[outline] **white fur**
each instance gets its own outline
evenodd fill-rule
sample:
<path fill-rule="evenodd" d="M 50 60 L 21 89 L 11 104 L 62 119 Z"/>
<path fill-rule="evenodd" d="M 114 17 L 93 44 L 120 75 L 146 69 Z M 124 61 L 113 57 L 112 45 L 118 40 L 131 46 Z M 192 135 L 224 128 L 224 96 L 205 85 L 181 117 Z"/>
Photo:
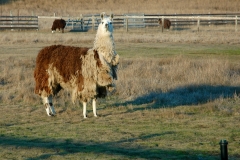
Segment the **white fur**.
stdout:
<path fill-rule="evenodd" d="M 83 114 L 84 118 L 87 118 L 86 112 L 86 108 L 87 102 L 83 102 Z"/>
<path fill-rule="evenodd" d="M 92 100 L 92 104 L 94 117 L 97 117 L 96 106 L 96 100 L 95 98 Z M 83 117 L 86 118 L 87 118 L 87 114 L 86 110 L 87 102 L 83 102 Z"/>
<path fill-rule="evenodd" d="M 113 19 L 113 15 L 112 15 L 109 17 L 108 18 L 104 12 L 101 15 L 101 21 L 98 27 L 94 43 L 94 45 L 93 49 L 97 50 L 99 54 L 101 62 L 107 66 L 111 67 L 113 66 L 117 66 L 119 62 L 119 56 L 115 51 L 115 46 L 113 37 L 112 32 L 113 34 L 113 25 L 112 21 Z M 93 112 L 94 116 L 97 117 L 96 108 L 96 99 L 94 99 L 92 100 Z M 83 102 L 83 115 L 85 119 L 86 117 L 86 107 L 87 103 L 85 102 Z M 111 72 L 113 71 L 108 71 Z"/>
<path fill-rule="evenodd" d="M 42 97 L 43 101 L 44 104 L 46 108 L 45 107 L 48 116 L 54 116 L 56 113 L 54 108 L 52 104 L 52 96 L 51 95 L 48 97 Z"/>
<path fill-rule="evenodd" d="M 112 32 L 113 34 L 113 25 L 112 21 L 113 19 L 113 15 L 110 16 L 112 17 L 106 17 L 106 15 L 107 14 L 103 13 L 101 15 L 101 21 L 98 27 L 98 28 L 94 43 L 94 49 L 98 50 L 98 53 L 102 55 L 104 57 L 104 61 L 105 61 L 109 64 L 113 65 L 117 65 L 118 61 L 117 59 L 117 62 L 113 62 L 116 58 L 119 59 L 119 57 L 115 51 L 115 46 L 113 37 Z"/>
<path fill-rule="evenodd" d="M 96 108 L 96 99 L 94 98 L 92 103 L 93 107 L 93 113 L 95 117 L 97 117 Z"/>

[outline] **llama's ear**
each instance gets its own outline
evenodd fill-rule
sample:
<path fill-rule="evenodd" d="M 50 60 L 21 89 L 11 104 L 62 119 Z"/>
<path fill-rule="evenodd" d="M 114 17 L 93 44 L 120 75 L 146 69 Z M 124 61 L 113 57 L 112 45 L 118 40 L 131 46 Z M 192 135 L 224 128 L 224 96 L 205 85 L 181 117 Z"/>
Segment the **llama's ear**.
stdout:
<path fill-rule="evenodd" d="M 103 19 L 105 15 L 105 12 L 102 12 L 100 15 L 101 19 Z"/>

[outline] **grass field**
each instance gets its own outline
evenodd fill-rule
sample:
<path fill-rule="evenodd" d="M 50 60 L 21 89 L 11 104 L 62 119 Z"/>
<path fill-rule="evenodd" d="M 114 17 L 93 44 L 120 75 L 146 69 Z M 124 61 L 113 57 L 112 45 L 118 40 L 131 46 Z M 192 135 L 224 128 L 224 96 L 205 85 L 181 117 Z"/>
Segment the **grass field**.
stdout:
<path fill-rule="evenodd" d="M 158 32 L 134 31 L 128 33 L 120 31 L 114 33 L 117 53 L 121 56 L 116 92 L 105 99 L 99 99 L 97 110 L 99 115 L 98 119 L 93 117 L 91 105 L 88 105 L 88 119 L 82 119 L 82 104 L 73 105 L 68 91 L 62 91 L 54 99 L 57 116 L 53 117 L 48 117 L 40 99 L 34 92 L 34 84 L 33 72 L 35 65 L 35 59 L 38 52 L 44 46 L 55 44 L 60 44 L 92 47 L 95 32 L 77 33 L 67 32 L 63 34 L 57 33 L 53 35 L 49 32 L 36 32 L 32 31 L 20 32 L 5 31 L 0 33 L 0 111 L 1 115 L 0 124 L 0 159 L 23 159 L 27 160 L 52 159 L 165 159 L 218 160 L 220 156 L 219 140 L 224 139 L 228 140 L 229 159 L 234 160 L 240 159 L 240 97 L 240 50 L 238 33 L 221 31 L 210 32 L 182 32 L 176 33 L 172 32 L 162 33 Z"/>
<path fill-rule="evenodd" d="M 48 117 L 39 96 L 34 94 L 35 84 L 33 74 L 36 56 L 40 49 L 46 46 L 56 44 L 92 47 L 96 31 L 80 32 L 72 32 L 68 30 L 63 34 L 59 33 L 51 34 L 50 27 L 43 28 L 43 26 L 51 26 L 52 20 L 39 20 L 40 31 L 0 31 L 0 154 L 1 160 L 40 160 L 44 159 L 51 160 L 75 159 L 86 160 L 98 159 L 107 160 L 126 160 L 130 159 L 147 160 L 220 160 L 220 140 L 225 139 L 229 142 L 228 147 L 229 160 L 240 160 L 240 32 L 235 32 L 235 25 L 209 26 L 200 26 L 200 33 L 195 26 L 181 29 L 172 27 L 169 32 L 162 33 L 159 28 L 129 29 L 129 33 L 122 29 L 115 30 L 114 35 L 117 53 L 121 56 L 120 60 L 116 92 L 105 99 L 99 99 L 97 106 L 98 118 L 93 117 L 91 103 L 87 106 L 88 118 L 83 120 L 81 103 L 72 104 L 70 94 L 66 91 L 61 91 L 54 99 L 54 103 L 57 114 L 55 117 Z M 171 0 L 167 1 L 159 0 L 140 0 L 136 1 L 120 0 L 61 1 L 57 0 L 50 1 L 46 0 L 1 0 L 1 15 L 27 15 L 52 16 L 55 12 L 56 16 L 78 16 L 82 14 L 98 14 L 104 11 L 115 14 L 134 13 L 157 14 L 228 13 L 239 12 L 240 0 L 209 0 L 183 1 Z"/>

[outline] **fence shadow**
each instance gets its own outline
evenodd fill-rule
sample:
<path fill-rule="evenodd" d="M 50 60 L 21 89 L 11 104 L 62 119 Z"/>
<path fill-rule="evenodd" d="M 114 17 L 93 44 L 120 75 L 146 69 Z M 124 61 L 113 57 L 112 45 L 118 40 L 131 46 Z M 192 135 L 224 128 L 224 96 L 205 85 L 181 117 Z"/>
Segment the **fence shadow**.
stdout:
<path fill-rule="evenodd" d="M 9 0 L 1 0 L 0 3 L 1 5 L 6 4 L 12 2 Z"/>
<path fill-rule="evenodd" d="M 185 31 L 192 30 L 192 28 L 188 27 L 183 27 L 173 26 L 172 29 L 172 31 Z"/>
<path fill-rule="evenodd" d="M 185 159 L 199 159 L 200 151 L 195 151 L 187 150 L 189 151 L 171 150 L 162 149 L 157 147 L 147 147 L 135 146 L 131 145 L 129 146 L 123 145 L 129 142 L 132 142 L 140 140 L 147 140 L 147 139 L 160 137 L 166 135 L 177 134 L 174 132 L 163 132 L 161 133 L 152 134 L 148 135 L 140 136 L 136 138 L 125 139 L 117 141 L 101 143 L 85 142 L 77 142 L 72 139 L 54 139 L 54 141 L 47 140 L 41 139 L 28 139 L 22 138 L 8 137 L 1 135 L 0 138 L 0 145 L 3 146 L 9 147 L 9 146 L 17 148 L 26 148 L 26 150 L 31 151 L 31 149 L 38 149 L 46 151 L 46 149 L 51 150 L 47 153 L 42 153 L 41 155 L 34 157 L 29 157 L 25 160 L 34 160 L 47 159 L 53 156 L 66 156 L 71 154 L 82 153 L 89 153 L 122 156 L 126 158 L 134 158 L 139 159 L 137 158 L 152 159 L 163 159 L 167 157 L 176 156 L 180 156 Z M 212 157 L 211 153 L 206 153 L 204 157 L 210 156 Z"/>
<path fill-rule="evenodd" d="M 202 85 L 198 86 L 194 85 L 191 85 L 187 86 L 179 87 L 164 93 L 160 91 L 158 92 L 152 92 L 146 95 L 141 96 L 136 98 L 136 99 L 122 103 L 114 104 L 117 106 L 134 105 L 139 106 L 137 105 L 148 104 L 147 108 L 151 108 L 172 107 L 188 105 L 195 105 L 207 103 L 207 102 L 215 100 L 219 98 L 231 98 L 240 93 L 240 87 L 232 86 L 218 86 Z M 146 108 L 136 107 L 134 107 L 133 111 L 146 109 Z"/>
<path fill-rule="evenodd" d="M 69 32 L 88 32 L 90 30 L 88 29 L 70 29 Z"/>

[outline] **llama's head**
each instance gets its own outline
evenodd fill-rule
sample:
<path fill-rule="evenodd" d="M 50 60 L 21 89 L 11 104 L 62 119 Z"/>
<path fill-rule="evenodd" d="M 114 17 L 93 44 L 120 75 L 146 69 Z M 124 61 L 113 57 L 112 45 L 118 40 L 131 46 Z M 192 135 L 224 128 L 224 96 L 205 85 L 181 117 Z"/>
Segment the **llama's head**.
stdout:
<path fill-rule="evenodd" d="M 101 22 L 98 27 L 98 31 L 97 32 L 102 35 L 103 34 L 109 35 L 109 34 L 111 35 L 113 31 L 113 26 L 112 22 L 113 18 L 113 14 L 110 15 L 110 17 L 107 17 L 104 11 L 100 16 L 101 16 Z"/>

